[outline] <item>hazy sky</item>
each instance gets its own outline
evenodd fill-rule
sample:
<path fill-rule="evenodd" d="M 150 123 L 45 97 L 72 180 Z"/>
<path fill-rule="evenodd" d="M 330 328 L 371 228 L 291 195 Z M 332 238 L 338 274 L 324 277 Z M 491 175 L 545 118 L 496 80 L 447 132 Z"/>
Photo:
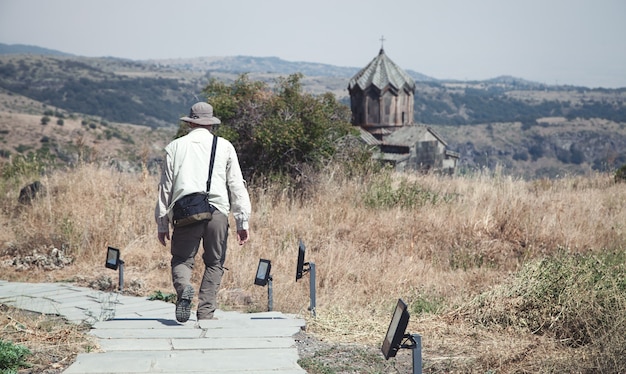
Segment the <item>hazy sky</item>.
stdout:
<path fill-rule="evenodd" d="M 508 75 L 548 84 L 566 84 L 609 88 L 626 87 L 626 0 L 266 0 L 0 0 L 0 42 L 7 44 L 29 44 L 84 56 L 112 56 L 137 60 L 150 59 L 241 55 L 262 57 L 273 56 L 290 61 L 316 62 L 340 66 L 363 67 L 377 55 L 384 35 L 384 51 L 398 65 L 438 79 L 479 80 Z"/>

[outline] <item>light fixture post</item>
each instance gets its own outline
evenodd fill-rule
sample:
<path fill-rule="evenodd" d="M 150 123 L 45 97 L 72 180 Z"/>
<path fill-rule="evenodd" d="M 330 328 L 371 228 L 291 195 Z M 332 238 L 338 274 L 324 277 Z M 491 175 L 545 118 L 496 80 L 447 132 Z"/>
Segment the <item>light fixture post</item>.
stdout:
<path fill-rule="evenodd" d="M 417 334 L 411 334 L 409 339 L 413 344 L 407 348 L 412 349 L 412 354 L 413 374 L 422 374 L 422 348 L 421 335 Z"/>
<path fill-rule="evenodd" d="M 273 280 L 271 276 L 270 276 L 268 280 L 268 311 L 272 311 L 273 309 Z"/>
<path fill-rule="evenodd" d="M 118 261 L 119 266 L 118 267 L 119 273 L 118 279 L 119 277 L 119 292 L 122 293 L 123 293 L 124 280 L 124 261 L 120 259 Z"/>
<path fill-rule="evenodd" d="M 310 279 L 310 305 L 309 309 L 311 312 L 312 317 L 316 318 L 316 276 L 315 263 L 310 261 L 309 265 Z"/>

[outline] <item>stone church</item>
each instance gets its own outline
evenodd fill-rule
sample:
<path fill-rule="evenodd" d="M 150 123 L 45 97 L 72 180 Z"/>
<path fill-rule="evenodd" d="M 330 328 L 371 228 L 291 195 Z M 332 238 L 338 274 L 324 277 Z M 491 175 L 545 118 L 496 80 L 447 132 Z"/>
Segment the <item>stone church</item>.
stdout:
<path fill-rule="evenodd" d="M 413 119 L 414 115 L 414 107 L 415 81 L 389 58 L 381 47 L 378 55 L 349 81 L 348 88 L 350 96 L 352 115 L 352 124 L 359 127 L 362 140 L 368 144 L 377 147 L 381 152 L 376 156 L 384 162 L 390 163 L 399 171 L 436 171 L 453 173 L 458 163 L 459 153 L 447 149 L 447 144 L 440 135 L 428 126 L 415 124 Z"/>

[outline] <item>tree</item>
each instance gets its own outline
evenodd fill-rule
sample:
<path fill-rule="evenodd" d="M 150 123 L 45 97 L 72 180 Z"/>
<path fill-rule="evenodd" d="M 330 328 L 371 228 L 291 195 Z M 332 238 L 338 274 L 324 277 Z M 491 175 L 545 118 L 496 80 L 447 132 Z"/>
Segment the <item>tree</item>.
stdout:
<path fill-rule="evenodd" d="M 213 78 L 204 90 L 209 102 L 214 108 L 215 115 L 222 119 L 222 124 L 215 129 L 216 134 L 230 140 L 238 151 L 241 165 L 246 177 L 273 174 L 284 174 L 294 178 L 300 175 L 305 164 L 317 169 L 332 159 L 337 150 L 338 140 L 352 132 L 349 108 L 337 101 L 333 94 L 329 93 L 319 96 L 303 93 L 300 82 L 302 74 L 293 74 L 286 78 L 279 78 L 272 90 L 267 83 L 257 81 L 251 82 L 245 74 L 240 76 L 230 86 Z M 185 129 L 180 127 L 178 135 L 185 133 Z"/>
<path fill-rule="evenodd" d="M 43 116 L 41 119 L 41 125 L 47 125 L 50 121 L 50 117 L 46 116 Z"/>
<path fill-rule="evenodd" d="M 578 165 L 582 164 L 585 160 L 585 156 L 582 150 L 573 144 L 570 147 L 570 162 L 574 164 Z"/>

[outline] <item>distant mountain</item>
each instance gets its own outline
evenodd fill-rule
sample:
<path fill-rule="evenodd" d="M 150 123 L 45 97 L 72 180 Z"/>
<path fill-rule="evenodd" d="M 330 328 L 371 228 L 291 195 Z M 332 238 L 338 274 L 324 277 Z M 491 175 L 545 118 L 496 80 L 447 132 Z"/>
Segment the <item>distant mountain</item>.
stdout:
<path fill-rule="evenodd" d="M 153 59 L 134 61 L 138 63 L 143 63 L 180 70 L 186 70 L 232 74 L 238 75 L 243 73 L 288 75 L 300 72 L 305 76 L 334 78 L 343 78 L 350 79 L 368 63 L 366 62 L 360 67 L 343 67 L 327 64 L 297 61 L 293 62 L 281 59 L 273 56 L 267 57 L 243 56 L 228 56 L 226 57 L 206 57 L 171 59 Z M 79 57 L 75 55 L 56 50 L 36 46 L 17 44 L 12 45 L 0 43 L 0 55 L 7 54 L 24 54 L 56 56 Z M 526 86 L 540 84 L 509 76 L 502 76 L 485 81 L 491 83 L 521 84 Z M 447 80 L 440 80 L 407 68 L 406 72 L 417 82 L 444 82 Z M 132 61 L 127 59 L 119 58 L 119 60 Z M 114 56 L 108 59 L 118 60 Z"/>
<path fill-rule="evenodd" d="M 56 50 L 49 49 L 36 46 L 17 44 L 11 45 L 0 43 L 0 54 L 28 54 L 41 55 L 64 56 L 74 56 L 71 54 L 67 53 Z"/>
<path fill-rule="evenodd" d="M 287 75 L 297 73 L 301 73 L 306 76 L 320 76 L 334 78 L 351 78 L 363 68 L 361 67 L 341 67 L 327 64 L 306 62 L 293 62 L 274 57 L 233 56 L 231 57 L 205 57 L 181 59 L 147 60 L 146 62 L 178 69 L 189 69 L 237 74 L 248 73 L 258 73 Z M 408 69 L 407 72 L 415 81 L 430 82 L 438 81 L 436 79 Z"/>
<path fill-rule="evenodd" d="M 188 69 L 219 72 L 236 74 L 249 73 L 279 73 L 285 75 L 297 73 L 299 72 L 305 75 L 312 76 L 341 77 L 346 77 L 354 75 L 360 69 L 352 67 L 339 67 L 327 64 L 303 62 L 291 62 L 274 57 L 231 56 L 233 57 L 205 57 L 181 59 L 147 60 L 146 62 L 178 69 Z"/>

